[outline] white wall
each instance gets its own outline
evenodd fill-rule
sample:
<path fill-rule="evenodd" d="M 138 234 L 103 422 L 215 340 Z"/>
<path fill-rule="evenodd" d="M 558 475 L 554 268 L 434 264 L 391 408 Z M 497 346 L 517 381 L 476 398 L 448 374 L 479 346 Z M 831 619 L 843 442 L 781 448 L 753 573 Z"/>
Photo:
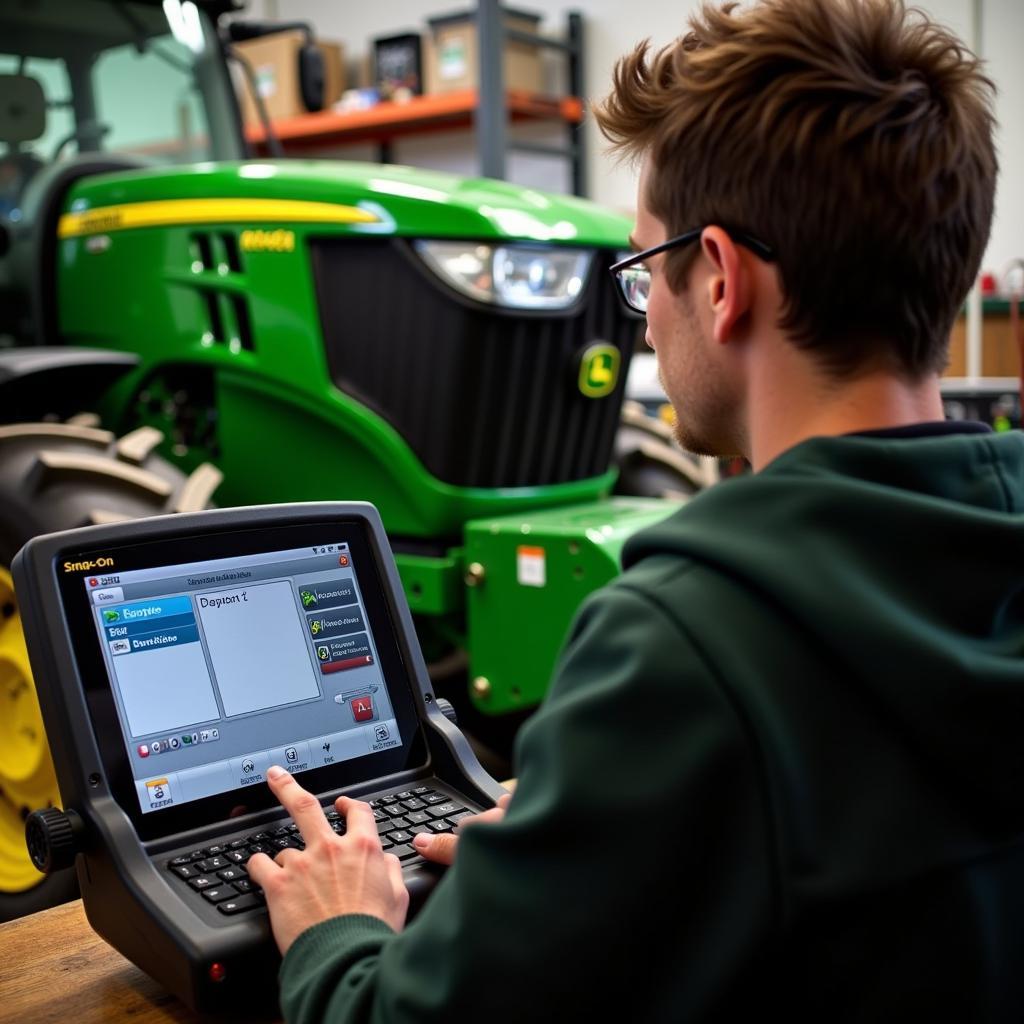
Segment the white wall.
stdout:
<path fill-rule="evenodd" d="M 974 3 L 979 5 L 982 16 L 981 51 L 999 91 L 996 106 L 1001 172 L 994 228 L 984 266 L 999 271 L 1013 258 L 1024 257 L 1024 106 L 1024 0 L 912 0 L 972 44 Z M 649 37 L 654 45 L 668 43 L 685 29 L 686 15 L 697 6 L 696 0 L 578 0 L 574 3 L 542 3 L 521 0 L 522 7 L 544 13 L 543 30 L 558 33 L 569 10 L 579 10 L 585 17 L 587 94 L 596 99 L 607 93 L 614 62 L 642 38 Z M 472 7 L 473 0 L 389 0 L 372 4 L 363 0 L 250 0 L 249 13 L 255 17 L 308 19 L 323 37 L 343 40 L 350 58 L 366 52 L 370 38 L 406 30 L 423 31 L 428 14 Z M 476 173 L 475 147 L 465 132 L 401 140 L 395 146 L 397 160 L 462 173 Z M 613 164 L 603 152 L 603 143 L 594 127 L 587 134 L 589 191 L 595 201 L 631 212 L 635 205 L 635 180 L 632 168 Z M 508 163 L 510 180 L 558 191 L 568 191 L 568 177 L 560 161 L 513 154 Z M 331 154 L 352 158 L 374 158 L 371 147 L 346 147 Z M 553 138 L 551 127 L 516 128 L 515 135 Z"/>

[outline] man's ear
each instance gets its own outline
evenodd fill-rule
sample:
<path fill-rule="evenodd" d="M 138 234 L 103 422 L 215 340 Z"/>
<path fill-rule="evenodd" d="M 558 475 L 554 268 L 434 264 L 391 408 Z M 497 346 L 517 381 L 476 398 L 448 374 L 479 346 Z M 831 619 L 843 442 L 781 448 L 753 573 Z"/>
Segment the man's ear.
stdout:
<path fill-rule="evenodd" d="M 723 229 L 717 226 L 709 226 L 702 232 L 701 243 L 703 253 L 713 268 L 707 282 L 708 299 L 713 316 L 713 338 L 716 343 L 723 344 L 733 339 L 737 326 L 750 310 L 753 298 L 753 281 L 743 252 Z"/>

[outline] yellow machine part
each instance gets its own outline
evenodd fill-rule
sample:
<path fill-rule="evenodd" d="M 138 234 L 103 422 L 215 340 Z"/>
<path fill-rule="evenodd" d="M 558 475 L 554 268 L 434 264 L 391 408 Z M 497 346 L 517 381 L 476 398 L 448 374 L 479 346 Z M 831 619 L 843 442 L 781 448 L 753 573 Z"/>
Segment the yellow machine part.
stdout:
<path fill-rule="evenodd" d="M 31 671 L 11 576 L 7 569 L 0 567 L 0 893 L 22 892 L 38 884 L 44 877 L 29 861 L 24 838 L 24 817 L 28 812 L 51 805 L 60 806 L 60 798 Z"/>

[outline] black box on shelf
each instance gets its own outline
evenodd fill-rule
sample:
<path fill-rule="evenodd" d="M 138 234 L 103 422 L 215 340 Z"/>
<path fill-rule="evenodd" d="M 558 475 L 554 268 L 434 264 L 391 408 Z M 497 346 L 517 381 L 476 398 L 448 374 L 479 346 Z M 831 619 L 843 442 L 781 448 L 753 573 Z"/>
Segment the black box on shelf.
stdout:
<path fill-rule="evenodd" d="M 392 99 L 405 90 L 412 95 L 421 95 L 423 91 L 422 57 L 421 38 L 416 32 L 379 38 L 373 40 L 374 66 L 374 84 L 379 91 L 382 99 Z"/>

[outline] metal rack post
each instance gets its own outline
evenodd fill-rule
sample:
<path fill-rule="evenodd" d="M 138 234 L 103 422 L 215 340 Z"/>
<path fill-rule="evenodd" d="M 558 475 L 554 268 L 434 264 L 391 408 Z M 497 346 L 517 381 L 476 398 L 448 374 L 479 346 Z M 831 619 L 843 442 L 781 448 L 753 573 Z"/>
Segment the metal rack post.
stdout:
<path fill-rule="evenodd" d="M 479 93 L 476 126 L 481 173 L 486 177 L 504 179 L 506 175 L 507 123 L 503 66 L 504 33 L 503 14 L 498 0 L 478 0 L 477 15 L 479 82 Z"/>
<path fill-rule="evenodd" d="M 477 17 L 479 73 L 479 98 L 476 123 L 480 168 L 483 176 L 501 179 L 506 177 L 507 155 L 510 150 L 569 159 L 573 194 L 583 196 L 586 191 L 585 153 L 583 124 L 567 124 L 566 143 L 562 146 L 509 140 L 503 69 L 505 41 L 518 42 L 563 52 L 568 60 L 569 92 L 576 97 L 582 97 L 584 89 L 583 17 L 578 11 L 569 13 L 567 36 L 564 40 L 548 38 L 537 33 L 505 28 L 500 0 L 478 0 Z"/>

